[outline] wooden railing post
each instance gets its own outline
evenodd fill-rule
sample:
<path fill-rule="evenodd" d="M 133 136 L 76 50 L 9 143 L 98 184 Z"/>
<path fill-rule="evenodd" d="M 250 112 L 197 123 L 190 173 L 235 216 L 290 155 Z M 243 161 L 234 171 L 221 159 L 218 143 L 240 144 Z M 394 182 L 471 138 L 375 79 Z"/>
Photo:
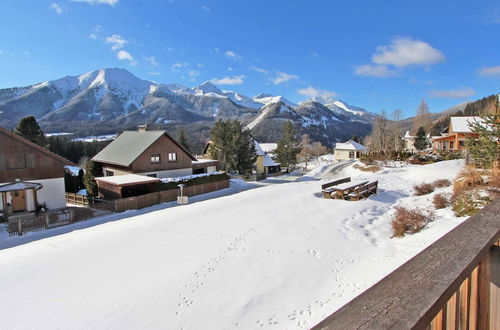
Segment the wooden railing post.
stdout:
<path fill-rule="evenodd" d="M 22 220 L 20 219 L 17 220 L 18 228 L 18 233 L 20 237 L 23 233 L 22 228 Z"/>
<path fill-rule="evenodd" d="M 488 254 L 483 259 L 478 266 L 478 303 L 478 312 L 477 329 L 482 330 L 489 330 L 490 299 L 490 259 Z"/>
<path fill-rule="evenodd" d="M 489 255 L 490 263 L 490 330 L 500 330 L 500 246 L 493 246 L 491 250 Z"/>

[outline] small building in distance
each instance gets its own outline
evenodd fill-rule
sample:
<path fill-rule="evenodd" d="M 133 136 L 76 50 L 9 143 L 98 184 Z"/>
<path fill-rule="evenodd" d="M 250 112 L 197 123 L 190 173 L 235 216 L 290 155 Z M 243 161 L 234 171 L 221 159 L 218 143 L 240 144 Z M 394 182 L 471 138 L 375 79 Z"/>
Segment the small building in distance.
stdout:
<path fill-rule="evenodd" d="M 257 155 L 257 158 L 255 163 L 257 176 L 265 176 L 270 174 L 279 173 L 281 170 L 280 164 L 278 163 L 272 158 L 271 153 L 267 153 L 262 146 L 263 144 L 267 150 L 272 151 L 276 150 L 277 144 L 271 143 L 261 144 L 255 141 L 255 147 Z"/>
<path fill-rule="evenodd" d="M 466 117 L 451 117 L 449 126 L 443 131 L 441 136 L 433 137 L 432 140 L 433 150 L 437 152 L 441 152 L 445 151 L 454 152 L 462 151 L 465 147 L 465 142 L 467 138 L 476 139 L 478 138 L 478 134 L 472 131 L 470 125 L 474 123 L 484 124 L 484 120 L 480 117 L 476 116 L 470 116 Z"/>
<path fill-rule="evenodd" d="M 64 174 L 66 165 L 75 165 L 70 161 L 24 138 L 0 127 L 0 212 L 4 220 L 14 215 L 36 212 L 44 205 L 48 210 L 66 207 L 65 194 Z"/>
<path fill-rule="evenodd" d="M 196 158 L 176 141 L 165 130 L 148 130 L 147 125 L 141 125 L 137 131 L 125 131 L 95 156 L 91 160 L 101 164 L 103 169 L 103 176 L 114 176 L 131 174 L 135 174 L 158 178 L 175 177 L 190 175 L 193 173 L 193 162 L 197 162 Z"/>
<path fill-rule="evenodd" d="M 354 141 L 350 140 L 344 143 L 336 143 L 334 150 L 334 155 L 336 160 L 344 160 L 359 159 L 362 153 L 366 152 L 367 148 L 359 143 Z"/>

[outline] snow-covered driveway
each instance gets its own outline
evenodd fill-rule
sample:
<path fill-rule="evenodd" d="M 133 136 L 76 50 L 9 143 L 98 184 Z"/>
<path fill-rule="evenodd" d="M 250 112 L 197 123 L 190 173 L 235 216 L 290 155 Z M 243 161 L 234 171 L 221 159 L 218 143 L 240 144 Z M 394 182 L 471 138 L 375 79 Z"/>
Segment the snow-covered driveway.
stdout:
<path fill-rule="evenodd" d="M 385 170 L 378 174 L 362 173 L 350 167 L 338 174 L 378 179 L 381 192 L 367 200 L 354 202 L 320 199 L 320 180 L 271 185 L 220 198 L 152 212 L 36 241 L 0 251 L 0 318 L 4 329 L 62 328 L 69 329 L 97 328 L 108 329 L 249 329 L 262 328 L 277 329 L 308 328 L 317 323 L 410 258 L 463 220 L 454 218 L 450 210 L 438 210 L 438 219 L 420 233 L 400 239 L 391 239 L 390 219 L 394 204 L 420 205 L 426 207 L 431 205 L 432 196 L 411 197 L 413 184 L 440 178 L 452 179 L 463 165 L 462 161 L 449 161 L 431 165 Z"/>

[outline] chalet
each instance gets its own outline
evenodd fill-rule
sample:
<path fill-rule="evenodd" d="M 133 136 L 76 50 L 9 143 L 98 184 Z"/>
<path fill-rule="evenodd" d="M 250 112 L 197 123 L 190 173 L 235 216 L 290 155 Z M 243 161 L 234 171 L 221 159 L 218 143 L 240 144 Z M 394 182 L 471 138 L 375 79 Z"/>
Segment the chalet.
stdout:
<path fill-rule="evenodd" d="M 5 129 L 0 128 L 0 211 L 4 220 L 12 216 L 37 211 L 43 205 L 48 209 L 54 209 L 66 207 L 64 177 L 64 169 L 66 165 L 74 165 L 73 163 L 55 154 L 32 142 Z"/>
<path fill-rule="evenodd" d="M 202 168 L 204 164 L 198 164 L 196 158 L 188 151 L 173 139 L 166 131 L 160 130 L 149 130 L 145 125 L 139 127 L 138 131 L 125 131 L 95 156 L 91 159 L 102 165 L 104 176 L 114 176 L 131 174 L 135 174 L 158 178 L 175 177 L 190 175 L 193 173 L 193 162 Z"/>
<path fill-rule="evenodd" d="M 281 168 L 280 169 L 280 164 L 274 161 L 270 154 L 264 151 L 261 144 L 255 141 L 255 147 L 257 155 L 257 159 L 255 164 L 256 170 L 257 175 L 265 175 L 272 174 L 280 172 Z M 272 144 L 265 144 L 267 150 L 273 151 L 277 148 L 272 149 Z"/>
<path fill-rule="evenodd" d="M 443 131 L 441 136 L 435 137 L 432 140 L 433 146 L 433 150 L 437 152 L 446 151 L 456 152 L 461 151 L 465 148 L 465 141 L 469 138 L 473 139 L 478 138 L 478 134 L 473 132 L 470 127 L 471 124 L 476 123 L 482 124 L 484 122 L 481 117 L 473 116 L 467 117 L 451 117 L 449 126 Z"/>
<path fill-rule="evenodd" d="M 351 140 L 344 143 L 336 143 L 334 150 L 334 155 L 336 160 L 342 160 L 359 159 L 362 153 L 366 152 L 367 148 L 364 146 L 354 141 Z"/>

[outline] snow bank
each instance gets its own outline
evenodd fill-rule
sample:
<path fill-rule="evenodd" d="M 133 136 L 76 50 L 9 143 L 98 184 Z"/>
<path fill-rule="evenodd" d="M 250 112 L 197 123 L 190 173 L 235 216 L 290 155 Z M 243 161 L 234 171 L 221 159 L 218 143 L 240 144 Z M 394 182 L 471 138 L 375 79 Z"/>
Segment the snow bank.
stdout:
<path fill-rule="evenodd" d="M 253 329 L 258 328 L 281 329 L 310 328 L 375 283 L 464 220 L 455 218 L 449 209 L 437 211 L 437 219 L 419 233 L 391 240 L 390 219 L 395 205 L 431 207 L 433 194 L 418 197 L 413 195 L 412 185 L 440 178 L 452 179 L 463 165 L 463 161 L 447 161 L 429 165 L 385 170 L 374 174 L 359 171 L 349 166 L 335 175 L 379 180 L 380 193 L 360 202 L 321 199 L 320 185 L 326 181 L 310 181 L 275 184 L 253 189 L 256 185 L 233 180 L 231 189 L 246 190 L 233 195 L 165 209 L 154 208 L 122 214 L 123 219 L 51 237 L 0 251 L 0 293 L 5 299 L 0 300 L 0 316 L 5 329 L 36 328 L 64 328 L 233 329 Z M 436 190 L 445 193 L 449 187 Z"/>

